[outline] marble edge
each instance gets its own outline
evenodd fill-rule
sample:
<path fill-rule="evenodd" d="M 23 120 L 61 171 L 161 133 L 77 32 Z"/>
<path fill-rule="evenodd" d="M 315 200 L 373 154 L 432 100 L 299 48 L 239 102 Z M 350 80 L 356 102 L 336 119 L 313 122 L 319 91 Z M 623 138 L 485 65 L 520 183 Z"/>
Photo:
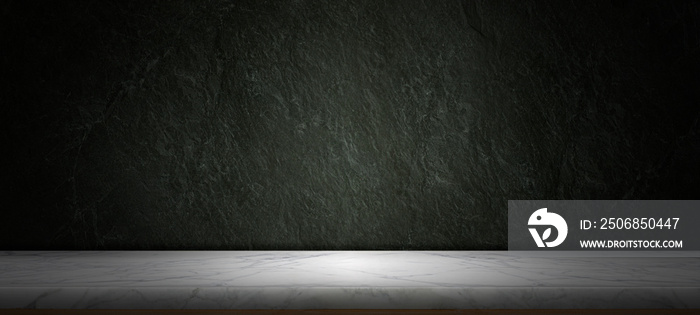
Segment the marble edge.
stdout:
<path fill-rule="evenodd" d="M 638 308 L 661 309 L 700 309 L 700 288 L 677 287 L 665 288 L 643 287 L 606 287 L 602 288 L 552 287 L 446 288 L 372 287 L 235 287 L 150 287 L 124 288 L 54 287 L 26 288 L 0 288 L 0 308 L 41 309 L 256 309 L 570 309 L 575 308 L 625 309 Z"/>
<path fill-rule="evenodd" d="M 64 251 L 60 250 L 14 250 L 10 251 L 0 251 L 0 257 L 5 256 L 27 256 L 47 254 L 72 255 L 78 254 L 91 255 L 98 255 L 114 253 L 133 253 L 154 254 L 175 253 L 250 254 L 293 253 L 340 253 L 359 252 L 390 253 L 417 253 L 432 254 L 439 253 L 459 256 L 462 255 L 496 255 L 511 256 L 533 258 L 580 258 L 637 257 L 662 258 L 687 257 L 691 258 L 700 257 L 700 251 L 684 250 L 686 251 L 604 251 L 600 250 L 562 251 L 556 250 L 552 251 L 542 250 L 431 250 L 104 250 L 94 251 L 86 250 L 74 251 L 68 250 Z"/>

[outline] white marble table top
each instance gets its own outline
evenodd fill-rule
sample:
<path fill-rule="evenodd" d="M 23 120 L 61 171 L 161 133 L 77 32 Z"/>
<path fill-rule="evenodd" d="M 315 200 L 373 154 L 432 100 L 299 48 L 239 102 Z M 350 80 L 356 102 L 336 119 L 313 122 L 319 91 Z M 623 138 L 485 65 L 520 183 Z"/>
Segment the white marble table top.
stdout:
<path fill-rule="evenodd" d="M 700 308 L 700 255 L 696 252 L 671 252 L 643 258 L 632 252 L 605 253 L 584 252 L 376 251 L 170 251 L 36 252 L 22 251 L 0 253 L 0 308 L 199 309 L 394 309 L 585 308 Z"/>

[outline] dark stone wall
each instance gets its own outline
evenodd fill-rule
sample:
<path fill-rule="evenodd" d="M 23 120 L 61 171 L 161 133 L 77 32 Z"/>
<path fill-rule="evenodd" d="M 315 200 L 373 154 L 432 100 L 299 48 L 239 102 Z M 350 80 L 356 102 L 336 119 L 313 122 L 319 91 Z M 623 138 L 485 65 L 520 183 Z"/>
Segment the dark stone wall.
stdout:
<path fill-rule="evenodd" d="M 6 1 L 0 7 L 1 70 L 0 143 L 5 161 L 0 176 L 1 249 L 506 249 L 508 199 L 697 199 L 700 151 L 699 2 L 667 1 L 206 1 Z"/>

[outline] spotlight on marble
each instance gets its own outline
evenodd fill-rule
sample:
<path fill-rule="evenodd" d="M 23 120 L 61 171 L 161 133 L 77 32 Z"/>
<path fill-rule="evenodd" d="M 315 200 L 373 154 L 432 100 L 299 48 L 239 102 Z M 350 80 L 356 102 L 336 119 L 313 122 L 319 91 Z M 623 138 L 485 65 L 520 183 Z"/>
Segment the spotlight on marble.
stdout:
<path fill-rule="evenodd" d="M 431 251 L 136 251 L 70 252 L 64 251 L 26 252 L 0 253 L 0 309 L 433 309 L 700 309 L 700 255 L 696 252 L 676 252 L 642 256 L 633 252 L 604 253 L 585 252 Z"/>

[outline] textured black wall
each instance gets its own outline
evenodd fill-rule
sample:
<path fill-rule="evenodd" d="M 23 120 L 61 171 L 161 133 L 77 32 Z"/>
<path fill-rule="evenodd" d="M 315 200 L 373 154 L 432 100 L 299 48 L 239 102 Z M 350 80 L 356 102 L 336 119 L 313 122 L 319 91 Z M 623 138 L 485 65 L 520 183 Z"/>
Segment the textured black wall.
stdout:
<path fill-rule="evenodd" d="M 10 249 L 505 249 L 507 199 L 697 199 L 700 150 L 698 2 L 588 1 L 211 1 L 7 1 L 0 4 L 2 157 L 0 248 Z"/>

